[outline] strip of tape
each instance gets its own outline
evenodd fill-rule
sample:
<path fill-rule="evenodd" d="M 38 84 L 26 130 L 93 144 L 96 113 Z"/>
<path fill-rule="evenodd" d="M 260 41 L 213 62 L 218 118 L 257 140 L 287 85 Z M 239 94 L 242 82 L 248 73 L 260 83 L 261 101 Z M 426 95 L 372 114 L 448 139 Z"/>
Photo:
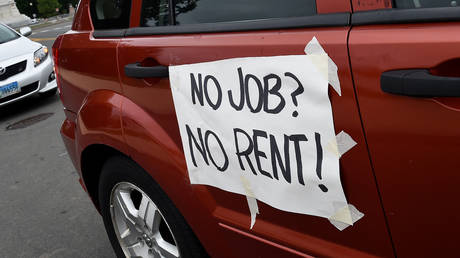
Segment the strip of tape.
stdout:
<path fill-rule="evenodd" d="M 352 204 L 348 204 L 341 208 L 337 209 L 336 213 L 328 219 L 336 228 L 342 231 L 353 224 L 365 215 L 355 208 Z M 342 131 L 333 138 L 327 143 L 326 149 L 338 156 L 339 158 L 357 144 L 352 138 L 351 136 L 343 131 Z M 338 76 L 338 67 L 328 55 L 328 60 L 327 75 L 324 74 L 324 68 L 320 69 L 324 76 L 327 76 L 328 82 L 340 97 L 341 95 L 341 91 L 340 82 Z M 304 51 L 307 55 L 320 54 L 327 54 L 316 38 L 315 36 L 305 47 Z"/>
<path fill-rule="evenodd" d="M 351 149 L 356 145 L 357 145 L 357 142 L 354 141 L 350 135 L 343 131 L 341 131 L 336 137 L 337 144 L 340 157 Z"/>
<path fill-rule="evenodd" d="M 332 216 L 328 219 L 335 227 L 341 231 L 352 225 L 357 221 L 364 217 L 364 214 L 359 211 L 355 206 L 351 204 L 347 204 L 347 205 L 337 210 L 337 212 Z"/>
<path fill-rule="evenodd" d="M 258 213 L 259 215 L 259 211 L 257 203 L 257 199 L 256 199 L 253 197 L 246 196 L 250 212 L 251 216 L 251 220 L 250 229 L 252 229 L 256 221 L 256 217 Z"/>
<path fill-rule="evenodd" d="M 329 56 L 328 58 L 328 81 L 329 83 L 337 93 L 340 97 L 341 95 L 341 91 L 340 82 L 338 76 L 338 68 L 337 66 Z M 312 37 L 314 38 L 306 45 L 304 51 L 307 55 L 318 54 L 327 54 L 323 48 L 318 41 L 316 37 Z"/>
<path fill-rule="evenodd" d="M 347 152 L 357 144 L 352 138 L 350 135 L 343 131 L 340 132 L 340 133 L 336 135 L 336 137 L 330 140 L 326 146 L 326 149 L 331 152 L 338 156 L 339 158 L 344 154 Z"/>
<path fill-rule="evenodd" d="M 256 221 L 256 217 L 259 212 L 257 201 L 257 199 L 255 198 L 249 182 L 244 176 L 241 176 L 240 179 L 244 188 L 246 192 L 246 197 L 251 217 L 251 220 L 250 229 L 252 229 Z"/>
<path fill-rule="evenodd" d="M 356 207 L 350 204 L 348 204 L 341 208 L 337 209 L 336 213 L 328 219 L 332 225 L 341 231 L 352 225 L 364 216 Z M 340 157 L 347 152 L 357 144 L 350 135 L 343 131 L 341 131 L 336 137 L 330 140 L 326 146 L 326 149 L 331 152 Z"/>

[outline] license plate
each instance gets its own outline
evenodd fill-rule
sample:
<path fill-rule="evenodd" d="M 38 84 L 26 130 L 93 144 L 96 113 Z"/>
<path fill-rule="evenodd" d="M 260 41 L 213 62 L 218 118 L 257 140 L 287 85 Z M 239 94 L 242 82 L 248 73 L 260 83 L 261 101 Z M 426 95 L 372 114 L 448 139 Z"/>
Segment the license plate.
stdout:
<path fill-rule="evenodd" d="M 0 87 L 0 98 L 3 98 L 12 95 L 16 93 L 19 93 L 21 90 L 17 82 L 13 82 L 6 85 Z"/>

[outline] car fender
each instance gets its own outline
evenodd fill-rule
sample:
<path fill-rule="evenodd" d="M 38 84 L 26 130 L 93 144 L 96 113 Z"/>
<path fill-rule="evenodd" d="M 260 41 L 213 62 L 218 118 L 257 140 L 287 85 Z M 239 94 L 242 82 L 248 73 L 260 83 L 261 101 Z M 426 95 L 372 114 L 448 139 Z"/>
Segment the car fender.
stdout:
<path fill-rule="evenodd" d="M 216 242 L 209 238 L 218 234 L 224 234 L 222 228 L 218 226 L 219 221 L 211 215 L 216 208 L 216 202 L 209 193 L 206 186 L 190 184 L 185 159 L 181 145 L 174 141 L 168 132 L 150 115 L 145 110 L 129 99 L 123 97 L 122 104 L 122 125 L 125 139 L 132 159 L 147 171 L 161 187 L 179 210 L 207 250 L 211 255 L 214 248 L 223 248 L 228 249 L 228 246 L 209 246 L 209 243 Z"/>
<path fill-rule="evenodd" d="M 81 107 L 77 113 L 75 131 L 77 161 L 80 161 L 82 153 L 88 146 L 95 144 L 102 144 L 113 148 L 123 153 L 127 153 L 127 150 L 123 136 L 121 122 L 121 95 L 113 91 L 107 90 L 97 90 L 89 93 L 84 100 Z M 81 171 L 81 162 L 76 162 L 78 166 L 77 170 Z"/>

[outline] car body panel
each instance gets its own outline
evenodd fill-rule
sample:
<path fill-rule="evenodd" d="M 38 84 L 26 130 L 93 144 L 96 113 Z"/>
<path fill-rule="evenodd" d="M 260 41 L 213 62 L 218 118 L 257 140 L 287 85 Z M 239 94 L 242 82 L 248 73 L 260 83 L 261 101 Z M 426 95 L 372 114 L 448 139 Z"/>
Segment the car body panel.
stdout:
<path fill-rule="evenodd" d="M 122 96 L 110 90 L 97 90 L 89 93 L 87 97 L 85 98 L 84 103 L 76 115 L 75 128 L 75 152 L 76 156 L 75 158 L 78 170 L 81 172 L 81 166 L 80 162 L 81 158 L 81 153 L 89 146 L 96 144 L 103 144 L 118 150 L 123 153 L 127 152 L 122 132 L 121 119 L 121 102 Z"/>
<path fill-rule="evenodd" d="M 35 83 L 37 83 L 36 89 L 34 85 L 33 91 L 28 91 L 24 95 L 24 92 L 13 95 L 17 97 L 13 97 L 6 100 L 0 98 L 0 107 L 20 100 L 38 93 L 44 93 L 53 90 L 57 88 L 56 80 L 49 81 L 48 79 L 53 70 L 53 61 L 50 55 L 40 64 L 34 67 L 34 52 L 39 49 L 42 45 L 35 43 L 24 37 L 19 38 L 2 44 L 0 44 L 0 58 L 2 52 L 9 58 L 0 60 L 0 67 L 6 67 L 25 61 L 27 62 L 24 70 L 4 80 L 0 80 L 0 87 L 15 82 L 17 82 L 21 89 L 25 86 L 29 86 Z M 20 45 L 16 45 L 17 42 Z"/>
<path fill-rule="evenodd" d="M 10 59 L 25 55 L 33 55 L 34 52 L 42 47 L 42 45 L 38 43 L 32 41 L 25 37 L 21 36 L 19 38 L 0 44 L 0 62 L 8 62 Z"/>
<path fill-rule="evenodd" d="M 91 92 L 100 89 L 110 90 L 121 94 L 121 89 L 118 76 L 116 47 L 117 47 L 119 39 L 94 39 L 91 32 L 87 31 L 75 32 L 77 31 L 69 31 L 61 38 L 61 46 L 59 49 L 59 72 L 61 87 L 60 95 L 65 108 L 75 113 L 77 113 L 82 106 L 85 98 Z"/>
<path fill-rule="evenodd" d="M 317 12 L 318 14 L 337 13 L 351 13 L 352 9 L 351 2 L 349 1 L 326 0 L 317 0 L 316 3 Z"/>
<path fill-rule="evenodd" d="M 216 221 L 228 227 L 237 229 L 309 255 L 334 256 L 349 254 L 349 256 L 363 256 L 368 255 L 391 256 L 393 253 L 369 159 L 355 99 L 348 59 L 346 42 L 348 34 L 348 26 L 337 28 L 319 28 L 284 30 L 180 35 L 129 37 L 123 38 L 118 46 L 119 67 L 124 96 L 134 103 L 150 117 L 155 120 L 157 125 L 169 135 L 168 140 L 181 147 L 180 137 L 168 78 L 133 79 L 125 76 L 123 69 L 126 64 L 141 62 L 150 65 L 175 65 L 211 61 L 236 57 L 302 54 L 305 46 L 315 35 L 339 67 L 339 75 L 342 87 L 342 98 L 331 89 L 330 94 L 334 115 L 334 119 L 337 133 L 343 130 L 349 133 L 359 144 L 341 158 L 342 183 L 348 200 L 367 215 L 353 226 L 342 232 L 333 227 L 328 220 L 311 216 L 282 212 L 260 202 L 256 226 L 249 232 L 249 224 L 250 218 L 245 197 L 207 186 L 192 186 L 202 189 L 199 193 L 211 196 L 216 206 L 209 207 Z M 157 151 L 144 141 L 145 146 L 136 148 L 138 155 L 150 156 Z M 185 165 L 181 165 L 183 180 L 188 180 Z M 214 242 L 202 241 L 205 247 L 211 249 Z M 126 136 L 127 144 L 136 140 Z M 246 239 L 242 237 L 238 245 L 243 245 Z M 140 132 L 137 138 L 142 138 L 144 133 Z M 359 236 L 367 235 L 365 241 Z M 190 223 L 194 230 L 197 225 Z"/>
<path fill-rule="evenodd" d="M 391 0 L 351 0 L 353 9 L 353 12 L 364 11 L 374 10 L 387 9 L 391 9 L 393 5 L 393 1 Z"/>
<path fill-rule="evenodd" d="M 460 143 L 460 100 L 456 98 L 419 98 L 394 95 L 383 92 L 380 87 L 380 75 L 386 71 L 404 69 L 432 69 L 434 73 L 459 77 L 460 55 L 458 49 L 460 38 L 456 32 L 460 30 L 460 22 L 444 23 L 357 26 L 352 29 L 350 36 L 349 47 L 355 82 L 364 127 L 373 164 L 395 248 L 399 257 L 445 257 L 457 253 L 460 220 L 458 204 L 458 186 L 460 182 L 458 150 Z"/>
<path fill-rule="evenodd" d="M 455 152 L 460 144 L 458 134 L 460 103 L 458 98 L 415 98 L 385 94 L 380 88 L 380 76 L 382 72 L 399 69 L 420 68 L 430 69 L 432 73 L 459 77 L 460 59 L 456 46 L 460 43 L 460 39 L 454 32 L 460 28 L 460 22 L 353 26 L 272 30 L 152 35 L 121 37 L 94 38 L 87 0 L 82 0 L 72 30 L 63 37 L 59 56 L 64 105 L 67 118 L 61 129 L 64 141 L 75 164 L 81 173 L 81 154 L 89 145 L 102 144 L 109 146 L 130 157 L 148 172 L 160 185 L 183 215 L 212 257 L 243 257 L 338 256 L 343 257 L 390 256 L 448 256 L 456 253 L 458 221 L 456 202 L 457 188 L 460 178 L 456 173 L 459 162 Z M 168 78 L 133 79 L 124 74 L 124 65 L 139 62 L 146 66 L 187 64 L 241 57 L 292 55 L 304 54 L 304 48 L 315 35 L 339 68 L 342 96 L 338 96 L 331 88 L 329 95 L 332 104 L 336 134 L 344 130 L 358 143 L 340 159 L 342 183 L 347 200 L 365 214 L 364 218 L 342 232 L 333 227 L 326 219 L 280 211 L 258 201 L 260 213 L 253 229 L 249 230 L 250 216 L 245 197 L 208 186 L 190 185 Z M 392 1 L 386 0 L 325 1 L 317 1 L 318 14 L 386 9 L 392 8 Z M 140 26 L 141 1 L 133 1 L 130 27 Z"/>
<path fill-rule="evenodd" d="M 246 243 L 236 248 L 230 238 L 235 236 L 234 232 L 226 230 L 218 225 L 218 220 L 211 215 L 216 208 L 215 202 L 204 186 L 191 185 L 188 180 L 185 161 L 180 145 L 173 141 L 167 131 L 163 129 L 159 123 L 131 100 L 123 98 L 123 114 L 122 119 L 124 134 L 131 158 L 145 169 L 161 187 L 179 210 L 202 242 L 212 242 L 213 244 L 207 246 L 208 253 L 213 257 L 230 257 L 257 256 L 259 251 L 250 247 L 264 244 L 252 239 L 247 239 Z M 269 246 L 270 252 L 286 257 L 291 253 Z M 215 236 L 219 236 L 220 241 L 215 241 Z"/>

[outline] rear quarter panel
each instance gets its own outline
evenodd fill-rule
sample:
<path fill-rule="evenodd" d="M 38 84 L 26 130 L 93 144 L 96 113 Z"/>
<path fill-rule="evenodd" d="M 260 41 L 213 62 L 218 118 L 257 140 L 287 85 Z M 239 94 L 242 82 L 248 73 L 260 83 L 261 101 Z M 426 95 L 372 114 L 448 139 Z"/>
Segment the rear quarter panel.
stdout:
<path fill-rule="evenodd" d="M 61 97 L 65 108 L 76 113 L 83 104 L 83 101 L 90 92 L 100 89 L 110 90 L 121 94 L 121 89 L 118 76 L 117 60 L 116 49 L 119 39 L 93 39 L 92 32 L 86 31 L 77 32 L 71 31 L 64 35 L 59 52 L 59 73 L 61 77 Z"/>

